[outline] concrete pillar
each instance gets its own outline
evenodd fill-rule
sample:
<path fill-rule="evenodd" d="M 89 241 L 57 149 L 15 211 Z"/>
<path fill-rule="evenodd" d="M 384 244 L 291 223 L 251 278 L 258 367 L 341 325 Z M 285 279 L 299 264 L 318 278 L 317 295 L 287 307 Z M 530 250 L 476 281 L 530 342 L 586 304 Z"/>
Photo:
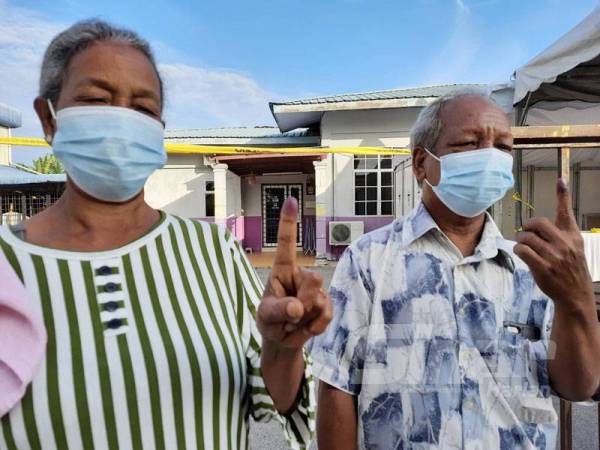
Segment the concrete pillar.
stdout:
<path fill-rule="evenodd" d="M 313 164 L 315 168 L 315 198 L 316 234 L 316 255 L 317 259 L 326 259 L 331 256 L 329 251 L 328 240 L 328 225 L 332 215 L 331 211 L 333 190 L 330 164 L 331 154 L 327 159 L 320 161 L 314 161 Z"/>
<path fill-rule="evenodd" d="M 244 220 L 241 216 L 241 178 L 233 172 L 229 171 L 227 173 L 227 184 L 226 188 L 227 192 L 226 209 L 227 227 L 239 241 L 243 241 L 245 237 L 244 226 Z"/>
<path fill-rule="evenodd" d="M 226 226 L 227 222 L 227 176 L 228 166 L 225 164 L 216 164 L 212 166 L 215 194 L 215 223 Z"/>

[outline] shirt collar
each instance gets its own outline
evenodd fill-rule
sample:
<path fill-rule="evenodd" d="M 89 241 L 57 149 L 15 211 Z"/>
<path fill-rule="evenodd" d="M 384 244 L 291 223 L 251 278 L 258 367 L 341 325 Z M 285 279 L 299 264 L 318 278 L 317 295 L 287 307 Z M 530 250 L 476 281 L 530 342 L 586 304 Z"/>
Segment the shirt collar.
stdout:
<path fill-rule="evenodd" d="M 486 212 L 484 228 L 480 241 L 475 250 L 475 254 L 465 259 L 471 260 L 474 262 L 488 259 L 492 259 L 502 266 L 513 272 L 514 270 L 514 262 L 506 241 L 490 215 Z M 410 213 L 405 220 L 402 232 L 402 243 L 405 248 L 432 230 L 437 230 L 440 234 L 444 234 L 421 201 L 418 206 Z"/>
<path fill-rule="evenodd" d="M 402 243 L 404 247 L 408 246 L 431 230 L 435 229 L 439 231 L 439 228 L 421 201 L 417 207 L 413 209 L 404 222 L 402 233 Z"/>

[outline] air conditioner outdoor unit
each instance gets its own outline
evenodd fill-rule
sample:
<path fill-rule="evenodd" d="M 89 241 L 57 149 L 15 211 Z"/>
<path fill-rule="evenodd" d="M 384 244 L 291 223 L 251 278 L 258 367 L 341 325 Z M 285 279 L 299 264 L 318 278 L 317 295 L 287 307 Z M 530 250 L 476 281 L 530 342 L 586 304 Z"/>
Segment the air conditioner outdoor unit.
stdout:
<path fill-rule="evenodd" d="M 329 244 L 333 246 L 336 245 L 349 245 L 364 233 L 364 223 L 361 221 L 351 221 L 339 222 L 333 221 L 329 223 Z"/>

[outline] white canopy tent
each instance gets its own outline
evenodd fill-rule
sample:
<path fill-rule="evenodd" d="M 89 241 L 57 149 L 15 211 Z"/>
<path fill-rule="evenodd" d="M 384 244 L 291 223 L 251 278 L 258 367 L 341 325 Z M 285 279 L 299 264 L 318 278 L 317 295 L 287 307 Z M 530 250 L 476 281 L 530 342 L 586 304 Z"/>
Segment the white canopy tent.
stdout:
<path fill-rule="evenodd" d="M 517 151 L 516 189 L 527 202 L 535 206 L 535 211 L 517 208 L 514 221 L 518 227 L 523 215 L 539 215 L 553 217 L 555 209 L 555 187 L 557 176 L 570 179 L 575 213 L 580 227 L 584 230 L 600 226 L 600 5 L 578 24 L 549 47 L 526 64 L 515 71 L 514 94 L 515 116 L 518 127 L 514 131 Z M 597 241 L 597 272 L 593 276 L 600 281 L 600 235 L 592 237 Z"/>
<path fill-rule="evenodd" d="M 566 102 L 570 104 L 575 101 L 600 104 L 600 36 L 600 7 L 598 7 L 570 31 L 524 66 L 515 71 L 514 105 L 524 102 L 533 105 L 539 102 Z"/>
<path fill-rule="evenodd" d="M 589 228 L 596 225 L 594 215 L 600 216 L 600 134 L 595 128 L 600 122 L 600 5 L 571 30 L 526 64 L 515 71 L 514 92 L 515 117 L 517 125 L 528 127 L 535 134 L 533 127 L 554 127 L 558 133 L 540 135 L 533 145 L 525 145 L 516 159 L 521 168 L 517 176 L 517 188 L 524 197 L 536 205 L 536 214 L 551 215 L 554 208 L 554 184 L 557 176 L 550 171 L 557 171 L 564 163 L 556 149 L 568 147 L 570 151 L 566 162 L 574 195 L 574 204 L 580 225 Z M 578 134 L 576 139 L 563 136 L 576 136 L 568 131 L 575 126 L 589 125 L 590 136 Z"/>
<path fill-rule="evenodd" d="M 517 112 L 517 125 L 542 126 L 583 125 L 600 124 L 600 5 L 578 24 L 549 47 L 526 64 L 515 71 L 514 90 L 514 102 Z M 556 167 L 557 163 L 556 153 L 543 150 L 528 151 L 523 152 L 523 166 L 548 167 Z M 598 149 L 587 148 L 573 151 L 571 155 L 571 165 L 579 165 L 585 167 L 600 167 L 600 153 Z"/>

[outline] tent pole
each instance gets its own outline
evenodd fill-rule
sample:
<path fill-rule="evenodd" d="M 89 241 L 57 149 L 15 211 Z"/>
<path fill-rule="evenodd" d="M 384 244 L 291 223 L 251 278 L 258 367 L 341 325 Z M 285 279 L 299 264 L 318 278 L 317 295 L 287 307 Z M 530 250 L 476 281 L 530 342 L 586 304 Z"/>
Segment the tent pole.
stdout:
<path fill-rule="evenodd" d="M 558 177 L 563 179 L 568 187 L 570 180 L 570 147 L 562 147 L 558 149 Z"/>
<path fill-rule="evenodd" d="M 527 98 L 524 107 L 520 109 L 517 119 L 517 125 L 519 126 L 523 126 L 527 116 L 530 101 L 532 93 L 530 91 L 527 96 Z"/>
<path fill-rule="evenodd" d="M 581 163 L 575 163 L 573 170 L 573 207 L 576 220 L 580 228 L 583 226 L 582 221 L 580 216 L 581 190 Z"/>
<path fill-rule="evenodd" d="M 572 407 L 571 402 L 561 399 L 560 402 L 560 450 L 572 450 Z"/>
<path fill-rule="evenodd" d="M 527 166 L 527 200 L 530 205 L 535 205 L 534 198 L 535 176 L 535 166 Z M 527 208 L 527 219 L 533 218 L 534 212 L 531 208 Z"/>
<path fill-rule="evenodd" d="M 522 156 L 523 150 L 519 149 L 516 152 L 516 160 L 514 177 L 515 181 L 515 191 L 520 195 L 522 195 L 522 172 L 523 166 Z M 522 207 L 521 202 L 514 202 L 515 212 L 515 229 L 520 229 L 523 223 L 522 216 Z"/>

